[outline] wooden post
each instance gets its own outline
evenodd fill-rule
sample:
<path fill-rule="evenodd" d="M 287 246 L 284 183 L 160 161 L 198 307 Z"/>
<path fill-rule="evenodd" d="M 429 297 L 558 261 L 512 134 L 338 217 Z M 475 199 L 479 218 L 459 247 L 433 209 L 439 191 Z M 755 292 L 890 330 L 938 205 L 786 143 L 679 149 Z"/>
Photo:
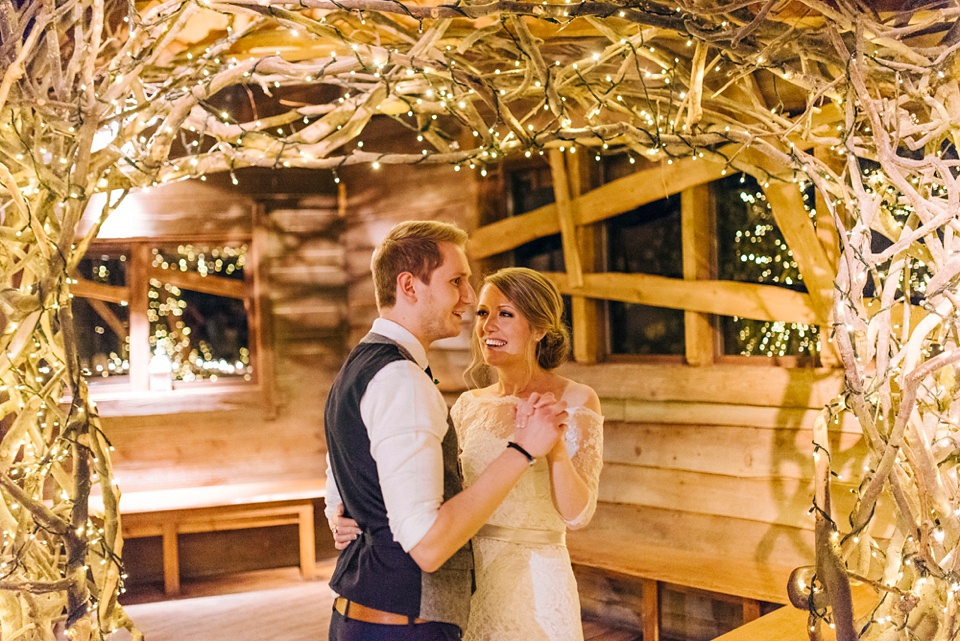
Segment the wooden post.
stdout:
<path fill-rule="evenodd" d="M 574 360 L 584 364 L 593 364 L 599 361 L 602 356 L 601 338 L 604 334 L 601 328 L 601 304 L 599 300 L 582 296 L 572 296 L 571 300 Z M 584 273 L 591 273 L 603 269 L 598 260 L 602 253 L 598 247 L 601 235 L 596 225 L 587 225 L 577 228 L 578 247 L 581 259 L 581 267 Z M 569 179 L 570 194 L 574 208 L 585 187 L 589 188 L 589 175 L 585 172 L 586 166 L 580 162 L 581 154 L 571 153 L 566 156 Z"/>
<path fill-rule="evenodd" d="M 132 244 L 130 258 L 131 264 L 128 276 L 129 298 L 129 354 L 131 387 L 135 391 L 147 391 L 149 387 L 149 374 L 148 367 L 151 356 L 149 341 L 150 330 L 148 318 L 148 272 L 150 267 L 151 253 L 149 244 L 142 242 Z"/>
<path fill-rule="evenodd" d="M 828 209 L 826 201 L 821 192 L 817 189 L 815 198 L 816 218 L 816 233 L 835 275 L 838 268 L 837 263 L 839 256 L 839 244 L 836 225 L 832 215 Z M 840 367 L 840 358 L 835 346 L 830 339 L 833 328 L 829 325 L 820 325 L 820 357 L 821 365 L 825 367 Z M 815 156 L 835 170 L 839 172 L 843 170 L 842 163 L 836 156 L 823 147 L 817 147 L 813 150 Z"/>
<path fill-rule="evenodd" d="M 564 159 L 564 153 L 557 149 L 550 149 L 549 155 L 554 192 L 558 213 L 566 271 L 572 283 L 577 287 L 582 286 L 583 280 L 582 276 L 583 272 L 576 235 L 576 214 L 571 200 L 570 181 Z"/>
<path fill-rule="evenodd" d="M 715 271 L 715 225 L 712 207 L 712 197 L 709 185 L 703 184 L 682 191 L 681 196 L 683 271 L 684 280 L 713 280 Z M 715 333 L 711 316 L 707 314 L 688 311 L 684 313 L 686 362 L 690 365 L 704 366 L 713 364 L 716 349 Z"/>
<path fill-rule="evenodd" d="M 659 641 L 660 624 L 659 599 L 659 582 L 651 579 L 641 579 L 642 599 L 642 635 L 643 641 Z"/>

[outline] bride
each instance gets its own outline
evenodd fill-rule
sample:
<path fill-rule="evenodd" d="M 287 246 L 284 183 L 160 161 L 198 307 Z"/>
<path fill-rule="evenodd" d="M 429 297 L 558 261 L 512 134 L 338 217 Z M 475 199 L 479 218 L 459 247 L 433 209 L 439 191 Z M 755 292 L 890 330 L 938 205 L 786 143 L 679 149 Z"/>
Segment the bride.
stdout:
<path fill-rule="evenodd" d="M 496 380 L 490 385 L 463 393 L 450 411 L 459 441 L 465 486 L 469 486 L 504 449 L 515 429 L 522 429 L 535 399 L 547 395 L 566 402 L 568 419 L 565 433 L 548 455 L 534 461 L 473 540 L 477 588 L 471 599 L 470 615 L 463 641 L 583 641 L 577 588 L 565 542 L 565 530 L 586 526 L 595 511 L 603 450 L 600 402 L 593 389 L 552 372 L 568 358 L 570 337 L 562 321 L 563 303 L 557 287 L 538 273 L 526 268 L 505 268 L 485 278 L 478 299 L 473 339 L 474 361 L 468 371 L 472 379 L 486 375 Z M 329 515 L 338 550 L 359 534 L 357 526 L 338 509 Z"/>
<path fill-rule="evenodd" d="M 521 427 L 530 394 L 551 394 L 567 403 L 568 420 L 565 435 L 545 458 L 534 463 L 474 539 L 477 589 L 471 601 L 471 611 L 465 641 L 531 641 L 536 640 L 569 641 L 583 639 L 576 584 L 564 540 L 565 528 L 575 529 L 587 525 L 595 510 L 602 457 L 602 421 L 599 399 L 592 388 L 560 376 L 551 371 L 565 361 L 569 352 L 569 336 L 561 320 L 563 305 L 558 289 L 539 273 L 525 268 L 505 268 L 484 279 L 479 295 L 473 341 L 476 354 L 469 373 L 494 370 L 496 380 L 489 386 L 463 393 L 450 412 L 460 441 L 465 485 L 469 485 L 502 450 L 516 426 Z"/>

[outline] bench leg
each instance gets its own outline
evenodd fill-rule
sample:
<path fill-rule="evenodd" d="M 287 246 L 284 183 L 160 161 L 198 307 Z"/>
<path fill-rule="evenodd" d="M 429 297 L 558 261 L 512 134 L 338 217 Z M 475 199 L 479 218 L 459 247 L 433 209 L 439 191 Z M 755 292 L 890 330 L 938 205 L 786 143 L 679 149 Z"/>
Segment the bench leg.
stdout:
<path fill-rule="evenodd" d="M 312 580 L 315 575 L 316 558 L 314 524 L 314 512 L 312 503 L 300 508 L 299 513 L 300 562 L 301 577 L 305 580 Z"/>
<path fill-rule="evenodd" d="M 163 556 L 164 591 L 167 596 L 174 596 L 180 593 L 179 563 L 177 541 L 177 525 L 173 522 L 168 522 L 163 525 L 162 542 Z"/>
<path fill-rule="evenodd" d="M 659 599 L 659 586 L 657 580 L 646 579 L 642 579 L 641 587 L 642 593 L 642 635 L 643 641 L 660 641 L 660 629 L 659 612 L 660 608 Z"/>

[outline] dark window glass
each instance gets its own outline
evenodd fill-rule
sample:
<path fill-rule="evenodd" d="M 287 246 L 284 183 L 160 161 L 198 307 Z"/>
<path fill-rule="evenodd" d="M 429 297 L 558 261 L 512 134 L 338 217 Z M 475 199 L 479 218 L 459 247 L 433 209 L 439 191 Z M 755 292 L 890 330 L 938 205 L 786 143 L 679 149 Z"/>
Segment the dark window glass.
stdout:
<path fill-rule="evenodd" d="M 774 285 L 799 291 L 806 291 L 792 254 L 775 223 L 772 211 L 760 187 L 751 176 L 739 174 L 714 182 L 714 193 L 716 205 L 718 245 L 718 276 L 722 280 Z M 801 356 L 816 356 L 819 352 L 819 330 L 818 326 L 721 316 L 720 321 L 724 353 L 732 355 Z M 805 202 L 812 215 L 814 205 L 812 190 L 805 193 Z"/>
<path fill-rule="evenodd" d="M 612 218 L 606 222 L 607 251 L 606 256 L 606 271 L 650 274 L 682 279 L 681 203 L 679 194 L 640 207 Z M 610 349 L 612 354 L 657 354 L 680 355 L 684 354 L 684 311 L 617 301 L 608 301 L 608 314 L 610 333 Z"/>
<path fill-rule="evenodd" d="M 252 373 L 250 360 L 249 335 L 245 298 L 189 289 L 190 280 L 181 280 L 173 276 L 166 280 L 158 276 L 150 279 L 148 318 L 150 325 L 150 344 L 156 360 L 151 361 L 151 374 L 158 363 L 171 367 L 174 381 L 215 380 L 224 377 L 239 377 L 249 380 Z M 247 248 L 245 244 L 209 246 L 185 245 L 153 249 L 153 268 L 210 280 L 212 291 L 222 289 L 215 280 L 243 282 Z"/>
<path fill-rule="evenodd" d="M 113 379 L 128 375 L 129 371 L 129 308 L 125 305 L 98 300 L 77 297 L 72 300 L 72 305 L 81 369 L 84 374 L 95 379 Z M 84 279 L 95 283 L 122 287 L 127 285 L 128 254 L 123 250 L 96 250 L 89 253 L 78 265 L 79 275 Z"/>

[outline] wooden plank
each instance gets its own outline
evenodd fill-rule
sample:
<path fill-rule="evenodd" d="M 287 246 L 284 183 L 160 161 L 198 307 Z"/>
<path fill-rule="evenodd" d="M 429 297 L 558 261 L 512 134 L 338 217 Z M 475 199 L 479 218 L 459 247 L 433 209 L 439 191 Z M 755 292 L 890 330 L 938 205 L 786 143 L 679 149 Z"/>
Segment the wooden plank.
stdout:
<path fill-rule="evenodd" d="M 91 398 L 96 402 L 100 418 L 137 417 L 195 411 L 201 408 L 205 411 L 256 410 L 264 407 L 267 402 L 261 386 L 240 382 L 234 385 L 222 384 L 206 386 L 179 387 L 173 391 L 151 391 L 147 393 L 127 390 L 114 390 L 109 385 L 99 389 L 91 384 Z M 134 366 L 131 359 L 131 371 Z"/>
<path fill-rule="evenodd" d="M 642 592 L 642 613 L 643 639 L 646 641 L 659 641 L 660 637 L 660 615 L 659 586 L 657 581 L 649 578 L 641 578 Z"/>
<path fill-rule="evenodd" d="M 549 156 L 555 201 L 562 240 L 562 244 L 566 273 L 570 283 L 578 287 L 583 285 L 583 272 L 577 239 L 578 212 L 575 204 L 571 204 L 570 181 L 564 159 L 564 153 L 558 149 L 550 149 Z"/>
<path fill-rule="evenodd" d="M 692 281 L 640 273 L 631 274 L 610 272 L 583 275 L 584 285 L 576 287 L 565 274 L 551 272 L 544 274 L 555 282 L 562 293 L 698 312 L 748 318 L 759 320 L 812 324 L 823 322 L 808 295 L 778 286 L 715 280 Z"/>
<path fill-rule="evenodd" d="M 599 489 L 601 501 L 623 505 L 635 505 L 765 523 L 813 531 L 814 517 L 811 513 L 814 491 L 812 478 L 745 478 L 672 469 L 662 469 L 608 463 L 603 467 Z M 856 497 L 852 492 L 859 484 L 836 482 L 831 483 L 835 514 L 847 514 L 853 511 Z M 895 518 L 890 505 L 884 502 L 878 508 L 870 530 L 877 539 L 891 536 Z"/>
<path fill-rule="evenodd" d="M 70 291 L 73 295 L 90 299 L 109 302 L 117 304 L 125 304 L 129 302 L 130 296 L 130 291 L 128 287 L 123 286 L 109 285 L 88 280 L 75 275 L 73 277 L 74 282 L 70 286 Z"/>
<path fill-rule="evenodd" d="M 787 579 L 794 568 L 813 563 L 813 535 L 811 531 L 751 521 L 659 509 L 601 503 L 590 527 L 568 533 L 568 546 L 573 562 L 650 579 L 731 595 L 779 603 L 787 603 L 786 589 Z"/>
<path fill-rule="evenodd" d="M 581 296 L 572 296 L 571 300 L 573 352 L 574 360 L 584 364 L 596 363 L 603 358 L 605 347 L 601 301 Z M 589 225 L 578 228 L 579 247 L 583 271 L 592 273 L 602 269 L 603 251 L 602 243 L 603 235 L 598 225 Z M 579 162 L 584 154 L 570 154 L 567 158 L 567 163 L 571 170 L 571 196 L 575 199 L 581 195 L 584 186 L 588 186 L 590 178 L 586 164 Z"/>
<path fill-rule="evenodd" d="M 766 430 L 799 429 L 811 430 L 820 409 L 811 409 L 755 406 L 691 401 L 655 401 L 601 397 L 604 415 L 608 422 L 620 421 L 637 424 L 682 424 L 700 426 L 742 426 Z M 849 433 L 859 439 L 862 432 L 861 427 L 850 411 L 842 415 L 830 428 L 832 432 Z"/>
<path fill-rule="evenodd" d="M 167 521 L 162 526 L 163 573 L 164 575 L 164 589 L 165 595 L 170 596 L 178 594 L 180 590 L 179 565 L 177 524 L 172 521 Z"/>
<path fill-rule="evenodd" d="M 147 277 L 185 289 L 229 298 L 244 299 L 248 297 L 248 291 L 247 284 L 242 280 L 225 278 L 214 276 L 204 276 L 198 273 L 167 269 L 151 265 L 147 272 Z"/>
<path fill-rule="evenodd" d="M 150 246 L 145 243 L 137 243 L 132 246 L 129 257 L 130 263 L 127 283 L 131 286 L 129 305 L 129 320 L 130 334 L 129 343 L 130 381 L 132 390 L 139 392 L 147 391 L 149 387 L 149 378 L 148 365 L 152 355 L 149 342 L 150 329 L 147 312 L 149 303 L 147 282 L 151 255 Z"/>
<path fill-rule="evenodd" d="M 812 477 L 812 429 L 776 429 L 758 428 L 748 424 L 741 426 L 665 423 L 625 423 L 607 420 L 604 425 L 604 460 L 606 464 L 618 464 L 732 476 L 744 479 L 807 479 Z M 833 433 L 830 439 L 832 467 L 846 482 L 862 473 L 868 451 L 860 433 Z"/>
<path fill-rule="evenodd" d="M 784 368 L 765 366 L 718 365 L 707 368 L 693 368 L 677 365 L 631 363 L 606 363 L 588 366 L 568 362 L 557 371 L 563 375 L 592 386 L 602 398 L 662 401 L 693 401 L 766 407 L 821 408 L 836 397 L 843 389 L 843 373 L 836 370 L 813 368 Z"/>
<path fill-rule="evenodd" d="M 713 641 L 809 641 L 810 637 L 808 629 L 809 621 L 809 613 L 804 610 L 799 610 L 789 605 L 779 609 L 718 637 Z M 855 616 L 862 617 L 871 611 L 876 605 L 880 598 L 875 591 L 865 585 L 853 585 L 852 589 L 853 605 Z M 835 641 L 836 637 L 835 631 L 826 625 L 821 625 L 822 641 Z"/>
<path fill-rule="evenodd" d="M 817 188 L 815 196 L 816 233 L 828 262 L 832 267 L 833 273 L 836 273 L 840 251 L 836 225 L 821 191 Z M 838 351 L 830 338 L 833 329 L 828 325 L 820 326 L 820 363 L 826 367 L 840 367 L 840 359 Z M 820 146 L 814 149 L 815 157 L 833 168 L 842 171 L 843 162 L 839 158 L 824 147 Z"/>
<path fill-rule="evenodd" d="M 508 251 L 533 240 L 561 232 L 556 204 L 549 204 L 526 213 L 506 218 L 473 231 L 467 246 L 468 255 L 477 260 Z"/>
<path fill-rule="evenodd" d="M 769 203 L 778 227 L 793 255 L 819 320 L 818 324 L 828 324 L 828 320 L 831 316 L 836 271 L 824 249 L 804 206 L 802 195 L 797 185 L 790 183 L 775 183 L 764 188 L 764 192 Z"/>
<path fill-rule="evenodd" d="M 691 281 L 715 279 L 715 218 L 713 211 L 711 192 L 708 185 L 699 185 L 686 190 L 682 193 L 681 206 L 681 226 L 684 280 Z M 684 317 L 685 356 L 687 364 L 695 366 L 705 366 L 713 363 L 717 351 L 716 336 L 711 315 L 686 310 Z"/>

